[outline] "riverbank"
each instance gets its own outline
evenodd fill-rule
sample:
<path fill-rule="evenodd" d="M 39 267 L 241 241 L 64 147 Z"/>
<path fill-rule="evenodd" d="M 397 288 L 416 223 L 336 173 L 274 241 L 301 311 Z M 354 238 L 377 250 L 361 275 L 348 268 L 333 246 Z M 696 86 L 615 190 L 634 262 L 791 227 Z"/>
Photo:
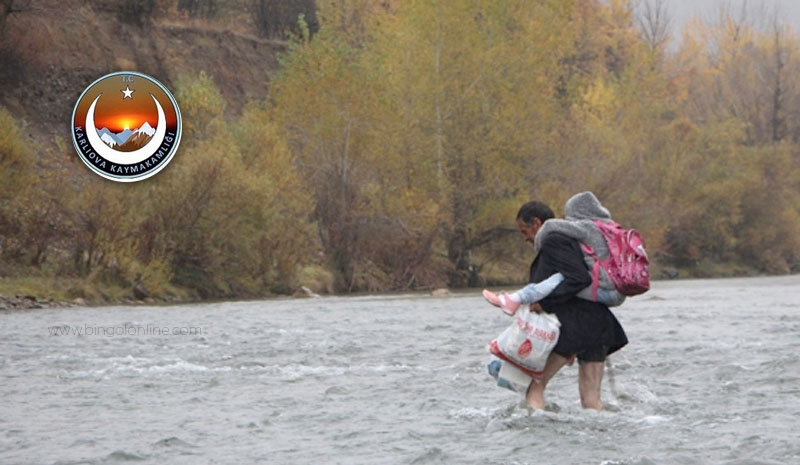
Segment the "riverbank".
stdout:
<path fill-rule="evenodd" d="M 281 294 L 266 292 L 255 294 L 235 294 L 210 298 L 205 298 L 194 291 L 169 284 L 157 290 L 152 290 L 140 285 L 129 288 L 77 278 L 29 277 L 0 277 L 0 310 L 18 310 L 85 306 L 182 304 L 221 301 L 231 301 L 277 297 L 290 297 L 301 298 L 318 297 L 322 294 L 334 294 L 327 283 L 309 282 L 309 286 L 301 285 L 291 293 Z"/>
<path fill-rule="evenodd" d="M 0 310 L 52 308 L 80 306 L 93 306 L 115 304 L 134 305 L 138 304 L 173 303 L 185 303 L 203 300 L 185 290 L 175 287 L 170 287 L 158 293 L 152 293 L 140 286 L 128 289 L 117 286 L 93 282 L 87 279 L 73 278 L 35 277 L 2 277 L 0 281 Z"/>
<path fill-rule="evenodd" d="M 80 278 L 28 276 L 29 277 L 0 277 L 0 310 L 51 308 L 79 306 L 167 304 L 277 297 L 311 297 L 320 294 L 335 294 L 328 284 L 319 285 L 309 282 L 309 287 L 300 286 L 293 293 L 279 294 L 265 292 L 261 294 L 233 295 L 208 299 L 196 294 L 192 290 L 170 285 L 157 290 L 152 290 L 139 286 L 128 288 Z M 705 263 L 701 262 L 691 267 L 682 268 L 651 266 L 653 280 L 730 278 L 765 276 L 763 272 L 738 264 Z M 503 287 L 493 283 L 498 280 L 498 276 L 493 276 L 488 287 Z M 510 277 L 505 285 L 509 287 L 523 284 L 514 282 Z M 387 289 L 377 293 L 388 293 L 394 290 Z M 797 274 L 800 270 L 792 270 Z"/>
<path fill-rule="evenodd" d="M 8 295 L 0 294 L 0 311 L 5 310 L 23 310 L 49 308 L 62 308 L 84 306 L 94 306 L 114 304 L 139 305 L 151 304 L 188 303 L 200 300 L 196 299 L 184 299 L 176 297 L 166 298 L 149 298 L 138 300 L 129 298 L 116 300 L 87 300 L 78 296 L 72 300 L 44 298 L 29 294 L 18 294 Z"/>

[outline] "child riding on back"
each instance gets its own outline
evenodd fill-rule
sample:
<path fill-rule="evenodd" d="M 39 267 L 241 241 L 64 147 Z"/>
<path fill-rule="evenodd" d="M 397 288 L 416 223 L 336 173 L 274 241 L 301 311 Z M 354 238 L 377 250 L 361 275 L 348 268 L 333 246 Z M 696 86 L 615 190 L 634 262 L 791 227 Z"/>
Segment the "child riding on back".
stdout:
<path fill-rule="evenodd" d="M 543 223 L 535 238 L 534 249 L 538 251 L 545 237 L 551 233 L 561 233 L 577 240 L 594 253 L 591 254 L 584 252 L 584 260 L 587 266 L 587 272 L 591 274 L 595 266 L 595 260 L 606 260 L 610 253 L 605 238 L 596 225 L 595 220 L 612 222 L 610 213 L 600 202 L 593 193 L 587 191 L 575 195 L 568 200 L 565 206 L 565 219 L 549 219 Z M 543 281 L 530 284 L 510 294 L 504 292 L 496 293 L 487 290 L 483 290 L 483 296 L 489 303 L 502 309 L 506 314 L 513 315 L 521 305 L 538 302 L 550 294 L 565 279 L 561 273 L 556 273 Z M 589 285 L 576 295 L 582 299 L 600 302 L 610 307 L 622 304 L 626 298 L 618 290 L 606 271 L 599 267 L 596 289 Z"/>

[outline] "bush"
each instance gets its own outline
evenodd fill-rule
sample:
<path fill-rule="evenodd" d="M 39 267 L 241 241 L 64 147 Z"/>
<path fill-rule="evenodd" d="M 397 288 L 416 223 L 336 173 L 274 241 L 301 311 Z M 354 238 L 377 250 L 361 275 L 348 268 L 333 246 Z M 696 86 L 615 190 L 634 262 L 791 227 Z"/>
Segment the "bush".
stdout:
<path fill-rule="evenodd" d="M 0 107 L 0 141 L 0 258 L 8 259 L 13 258 L 21 258 L 25 254 L 23 230 L 25 225 L 24 218 L 26 210 L 30 210 L 31 206 L 26 206 L 24 200 L 30 191 L 30 187 L 36 180 L 33 170 L 31 153 L 34 152 L 21 137 L 17 123 L 8 111 L 4 107 Z M 4 270 L 0 269 L 0 275 L 4 274 Z"/>

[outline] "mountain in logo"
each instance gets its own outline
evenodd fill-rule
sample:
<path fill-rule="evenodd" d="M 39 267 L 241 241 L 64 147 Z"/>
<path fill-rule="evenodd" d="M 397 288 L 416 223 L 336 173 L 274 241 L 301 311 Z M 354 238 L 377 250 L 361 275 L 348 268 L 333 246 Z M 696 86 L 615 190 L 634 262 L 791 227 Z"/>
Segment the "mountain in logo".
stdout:
<path fill-rule="evenodd" d="M 116 138 L 120 146 L 125 144 L 129 138 L 133 133 L 134 132 L 129 129 L 124 129 L 124 130 L 116 134 Z"/>
<path fill-rule="evenodd" d="M 130 136 L 127 139 L 118 149 L 122 151 L 130 151 L 138 149 L 147 144 L 155 133 L 157 131 L 145 121 L 139 128 L 131 132 Z"/>
<path fill-rule="evenodd" d="M 108 128 L 104 127 L 97 132 L 103 142 L 107 144 L 109 147 L 113 147 L 119 144 L 116 134 L 112 133 Z"/>
<path fill-rule="evenodd" d="M 127 152 L 135 150 L 144 146 L 152 137 L 156 131 L 146 120 L 140 127 L 134 130 L 126 129 L 118 133 L 114 133 L 105 127 L 97 131 L 102 141 L 110 147 L 120 151 Z"/>

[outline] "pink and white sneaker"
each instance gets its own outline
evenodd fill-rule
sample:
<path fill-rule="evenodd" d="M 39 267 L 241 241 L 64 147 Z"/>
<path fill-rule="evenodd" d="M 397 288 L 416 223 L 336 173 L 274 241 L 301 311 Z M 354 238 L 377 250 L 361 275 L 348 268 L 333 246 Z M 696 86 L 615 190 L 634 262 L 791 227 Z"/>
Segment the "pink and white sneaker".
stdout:
<path fill-rule="evenodd" d="M 506 292 L 496 293 L 484 289 L 482 293 L 483 297 L 491 304 L 499 308 L 508 315 L 513 316 L 520 306 L 520 302 L 513 300 Z"/>

